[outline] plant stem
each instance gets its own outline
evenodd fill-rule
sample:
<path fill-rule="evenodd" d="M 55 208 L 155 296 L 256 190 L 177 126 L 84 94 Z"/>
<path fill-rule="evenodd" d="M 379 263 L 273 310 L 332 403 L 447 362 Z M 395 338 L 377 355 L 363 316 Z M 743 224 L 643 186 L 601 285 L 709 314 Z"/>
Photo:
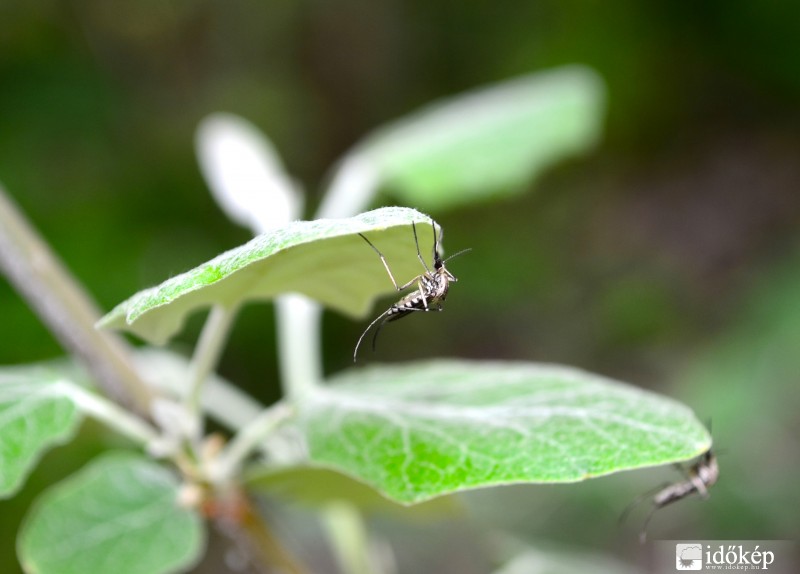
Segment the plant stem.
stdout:
<path fill-rule="evenodd" d="M 285 396 L 294 401 L 300 400 L 321 384 L 322 378 L 322 367 L 320 331 L 321 308 L 317 303 L 301 295 L 291 294 L 281 296 L 276 301 L 278 338 L 281 378 Z"/>
<path fill-rule="evenodd" d="M 360 512 L 354 505 L 346 501 L 336 501 L 326 505 L 323 511 L 323 524 L 326 529 L 338 563 L 340 571 L 350 574 L 377 574 L 383 571 L 369 553 L 369 544 L 368 535 Z"/>
<path fill-rule="evenodd" d="M 228 307 L 218 304 L 213 306 L 205 323 L 193 355 L 189 388 L 186 397 L 186 405 L 190 416 L 196 419 L 201 419 L 201 398 L 204 380 L 215 370 L 218 363 L 232 324 L 238 310 L 238 306 Z M 199 424 L 197 428 L 203 428 Z"/>
<path fill-rule="evenodd" d="M 239 470 L 242 463 L 249 454 L 256 448 L 279 426 L 296 413 L 293 406 L 287 403 L 279 402 L 266 409 L 255 419 L 241 429 L 230 442 L 222 453 L 218 456 L 210 473 L 212 480 L 218 483 L 223 483 L 232 479 Z"/>
<path fill-rule="evenodd" d="M 342 160 L 317 212 L 316 218 L 337 218 L 353 216 L 363 210 L 371 201 L 377 190 L 379 176 L 373 164 L 356 150 L 348 155 Z M 372 574 L 382 571 L 369 554 L 369 540 L 361 515 L 351 503 L 343 502 L 329 504 L 323 511 L 323 524 L 327 530 L 341 571 L 350 574 Z M 319 312 L 314 318 L 315 335 L 319 337 Z"/>
<path fill-rule="evenodd" d="M 95 326 L 100 314 L 95 304 L 12 202 L 0 185 L 0 268 L 65 349 L 80 359 L 106 394 L 118 403 L 148 418 L 152 393 L 134 370 L 126 344 L 122 339 L 109 333 L 96 330 Z"/>
<path fill-rule="evenodd" d="M 284 395 L 294 401 L 300 399 L 322 383 L 322 359 L 320 333 L 321 307 L 315 302 L 301 295 L 292 294 L 279 297 L 276 302 L 279 355 Z M 377 175 L 371 163 L 356 153 L 348 156 L 342 161 L 330 186 L 316 214 L 316 218 L 340 218 L 354 215 L 366 206 L 375 194 Z"/>
<path fill-rule="evenodd" d="M 138 443 L 146 446 L 159 437 L 158 431 L 142 419 L 109 400 L 94 394 L 73 383 L 61 381 L 54 384 L 51 391 L 59 396 L 65 396 L 74 402 L 78 409 Z"/>

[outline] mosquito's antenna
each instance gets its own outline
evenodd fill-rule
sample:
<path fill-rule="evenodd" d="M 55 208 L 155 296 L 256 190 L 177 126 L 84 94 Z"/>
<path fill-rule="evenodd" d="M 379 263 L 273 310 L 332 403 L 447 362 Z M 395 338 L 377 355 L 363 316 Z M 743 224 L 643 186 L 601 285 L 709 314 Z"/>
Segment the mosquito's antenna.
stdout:
<path fill-rule="evenodd" d="M 418 237 L 416 231 L 415 223 L 412 221 L 412 228 L 414 236 L 418 259 L 429 274 L 431 272 L 428 266 L 424 260 L 421 255 L 419 246 Z M 435 235 L 435 228 L 434 233 Z"/>
<path fill-rule="evenodd" d="M 455 252 L 457 253 L 451 255 L 441 262 L 443 263 L 443 264 L 457 256 L 461 255 L 472 250 L 472 248 L 468 248 Z"/>

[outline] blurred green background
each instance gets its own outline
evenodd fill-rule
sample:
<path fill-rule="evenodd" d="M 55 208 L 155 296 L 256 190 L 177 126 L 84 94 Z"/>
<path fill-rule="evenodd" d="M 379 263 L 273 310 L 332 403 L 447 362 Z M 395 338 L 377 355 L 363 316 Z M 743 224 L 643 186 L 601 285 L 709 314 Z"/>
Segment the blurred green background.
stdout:
<path fill-rule="evenodd" d="M 447 355 L 567 363 L 670 394 L 712 422 L 722 475 L 708 503 L 687 502 L 656 514 L 649 534 L 655 538 L 797 539 L 800 461 L 800 192 L 800 4 L 708 1 L 700 3 L 613 1 L 448 2 L 371 0 L 110 2 L 105 1 L 5 0 L 0 4 L 0 180 L 103 308 L 249 239 L 248 232 L 226 221 L 206 190 L 193 153 L 194 128 L 207 113 L 223 110 L 243 115 L 270 136 L 314 206 L 336 160 L 365 133 L 438 97 L 558 65 L 580 63 L 593 67 L 608 84 L 606 133 L 592 154 L 563 163 L 532 185 L 528 195 L 434 215 L 447 230 L 447 249 L 474 248 L 449 266 L 458 277 L 445 314 L 416 317 L 384 330 L 374 360 L 388 361 Z M 516 487 L 462 496 L 472 526 L 449 530 L 447 537 L 480 538 L 490 529 L 513 534 L 535 547 L 556 545 L 571 552 L 598 551 L 636 564 L 638 519 L 618 530 L 615 521 L 627 503 L 646 489 L 679 475 L 663 468 L 559 487 Z M 238 321 L 220 371 L 267 403 L 278 396 L 273 313 L 268 305 L 251 305 Z M 114 441 L 87 425 L 78 449 L 59 449 L 48 455 L 18 499 L 0 502 L 0 572 L 16 572 L 12 537 L 32 496 Z M 61 349 L 7 283 L 0 279 L 0 365 L 57 357 Z M 377 522 L 374 528 L 432 546 L 441 557 L 438 571 L 481 572 L 480 561 L 459 562 L 458 544 L 435 544 L 436 523 Z M 327 372 L 346 368 L 363 324 L 326 314 L 323 334 Z M 203 320 L 197 316 L 176 345 L 189 348 Z"/>

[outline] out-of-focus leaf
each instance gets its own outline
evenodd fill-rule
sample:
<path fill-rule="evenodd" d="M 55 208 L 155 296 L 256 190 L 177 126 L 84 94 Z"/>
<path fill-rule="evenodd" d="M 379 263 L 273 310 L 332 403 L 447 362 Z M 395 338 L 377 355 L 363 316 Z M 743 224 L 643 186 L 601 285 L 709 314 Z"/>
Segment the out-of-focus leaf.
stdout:
<path fill-rule="evenodd" d="M 416 222 L 420 251 L 428 258 L 433 246 L 433 235 L 430 217 L 410 208 L 388 207 L 361 214 L 351 218 L 294 222 L 266 233 L 191 270 L 136 294 L 116 307 L 98 323 L 102 327 L 128 330 L 154 343 L 162 343 L 179 330 L 188 314 L 196 310 L 216 304 L 234 306 L 246 301 L 271 299 L 278 295 L 290 292 L 301 293 L 343 313 L 356 317 L 365 316 L 374 298 L 394 289 L 379 258 L 357 233 L 363 233 L 385 256 L 398 282 L 404 282 L 424 271 L 418 259 L 411 224 Z"/>
<path fill-rule="evenodd" d="M 227 113 L 215 113 L 204 119 L 198 128 L 196 139 L 196 150 L 202 171 L 215 199 L 226 214 L 234 221 L 251 229 L 257 234 L 300 217 L 302 206 L 302 198 L 294 183 L 285 171 L 279 156 L 269 139 L 252 124 L 243 118 Z"/>
<path fill-rule="evenodd" d="M 155 574 L 183 571 L 198 559 L 203 548 L 204 534 L 201 521 L 195 512 L 178 506 L 177 495 L 179 485 L 175 476 L 164 467 L 140 456 L 128 453 L 111 453 L 98 459 L 76 474 L 45 492 L 37 502 L 19 535 L 18 552 L 26 572 L 41 574 Z"/>
<path fill-rule="evenodd" d="M 352 151 L 349 157 L 357 157 L 377 174 L 378 185 L 383 185 L 408 204 L 434 210 L 481 200 L 487 197 L 519 192 L 543 171 L 562 159 L 588 150 L 599 138 L 604 110 L 604 85 L 592 70 L 582 67 L 572 66 L 534 74 L 476 90 L 437 102 L 378 130 Z"/>
<path fill-rule="evenodd" d="M 386 496 L 403 503 L 420 502 L 442 494 L 478 487 L 514 483 L 547 483 L 574 482 L 615 472 L 687 460 L 707 450 L 712 443 L 708 432 L 688 408 L 669 398 L 572 368 L 524 363 L 435 361 L 395 367 L 382 366 L 346 371 L 301 404 L 300 423 L 311 463 L 334 468 L 370 484 Z"/>
<path fill-rule="evenodd" d="M 60 364 L 35 365 L 0 368 L 0 498 L 13 495 L 44 452 L 52 446 L 68 441 L 74 433 L 82 417 L 72 401 L 62 391 L 65 381 L 77 379 L 77 369 L 66 363 Z"/>

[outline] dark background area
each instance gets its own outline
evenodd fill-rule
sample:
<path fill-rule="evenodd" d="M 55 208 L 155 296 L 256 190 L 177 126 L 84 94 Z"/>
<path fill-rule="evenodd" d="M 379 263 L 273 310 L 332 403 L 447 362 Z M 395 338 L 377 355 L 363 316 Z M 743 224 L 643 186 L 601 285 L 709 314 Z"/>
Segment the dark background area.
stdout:
<path fill-rule="evenodd" d="M 712 422 L 723 475 L 709 502 L 666 510 L 653 521 L 653 535 L 668 538 L 794 539 L 800 532 L 797 510 L 800 355 L 800 3 L 580 1 L 489 2 L 396 1 L 146 2 L 7 0 L 0 4 L 0 181 L 104 309 L 248 239 L 248 232 L 228 222 L 209 196 L 194 157 L 193 132 L 204 115 L 221 109 L 245 116 L 267 133 L 315 206 L 335 160 L 368 131 L 438 97 L 558 65 L 580 63 L 593 67 L 608 84 L 608 110 L 604 140 L 591 154 L 562 163 L 520 197 L 432 215 L 447 229 L 447 249 L 474 248 L 449 266 L 461 280 L 453 289 L 446 312 L 396 323 L 382 333 L 374 360 L 388 361 L 440 356 L 529 360 L 570 364 L 669 394 Z M 535 544 L 546 541 L 633 557 L 636 533 L 620 533 L 614 526 L 619 512 L 639 492 L 678 475 L 664 468 L 563 487 L 518 487 L 480 492 L 464 498 L 479 529 L 497 526 Z M 222 362 L 221 373 L 267 403 L 279 396 L 272 307 L 251 304 L 240 317 Z M 17 364 L 60 355 L 61 349 L 5 281 L 0 281 L 0 364 Z M 0 571 L 8 572 L 14 531 L 32 495 L 110 442 L 90 425 L 83 431 L 80 452 L 63 448 L 49 454 L 18 500 L 0 502 Z M 347 367 L 362 324 L 329 313 L 324 323 L 324 354 L 328 373 Z M 203 322 L 197 316 L 176 343 L 189 347 Z"/>

